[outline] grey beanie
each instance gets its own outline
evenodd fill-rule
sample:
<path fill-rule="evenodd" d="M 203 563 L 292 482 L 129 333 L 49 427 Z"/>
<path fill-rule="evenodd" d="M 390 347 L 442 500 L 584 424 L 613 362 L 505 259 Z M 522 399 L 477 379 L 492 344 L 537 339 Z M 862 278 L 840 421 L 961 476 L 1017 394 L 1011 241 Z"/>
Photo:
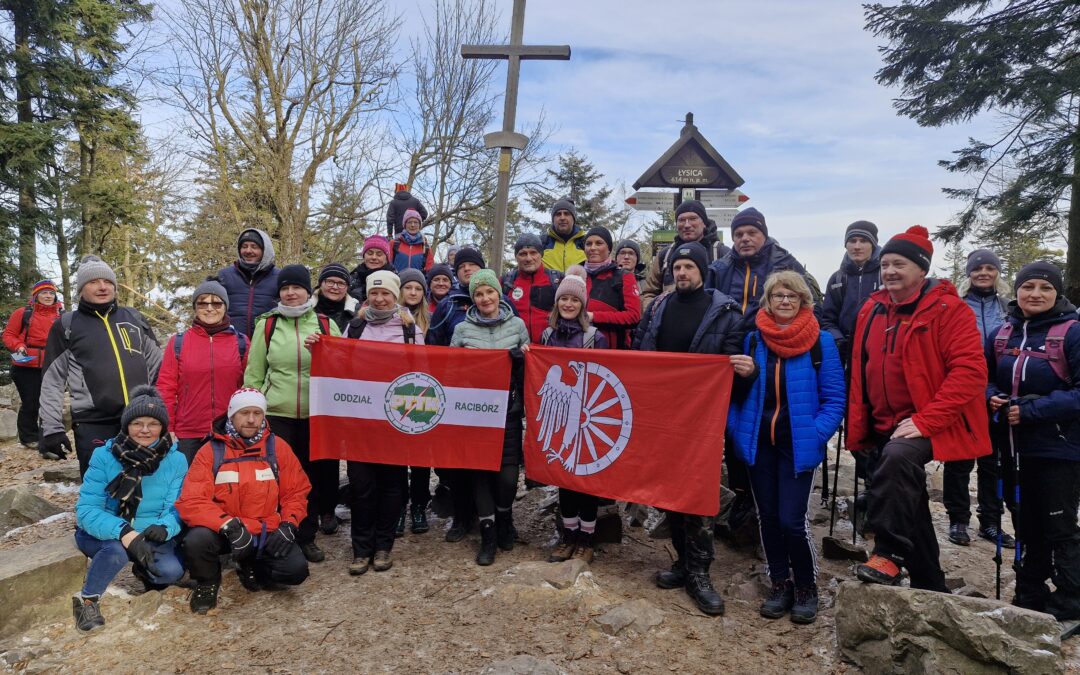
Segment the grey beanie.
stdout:
<path fill-rule="evenodd" d="M 614 250 L 614 254 L 616 255 L 623 249 L 628 248 L 634 251 L 634 252 L 637 257 L 637 262 L 642 264 L 642 254 L 640 246 L 637 242 L 631 239 L 626 239 L 619 241 Z"/>
<path fill-rule="evenodd" d="M 121 420 L 121 432 L 127 434 L 128 425 L 135 419 L 141 417 L 151 417 L 161 422 L 163 426 L 162 438 L 168 433 L 169 417 L 165 404 L 158 390 L 150 385 L 140 385 L 131 390 L 128 404 L 123 410 Z"/>
<path fill-rule="evenodd" d="M 976 269 L 982 265 L 989 264 L 995 267 L 1000 274 L 1002 267 L 1001 259 L 992 251 L 988 249 L 977 249 L 969 253 L 966 264 L 966 274 L 969 275 Z"/>
<path fill-rule="evenodd" d="M 570 212 L 576 225 L 577 213 L 574 202 L 566 197 L 555 201 L 552 206 L 550 214 L 551 214 L 552 221 L 556 213 L 561 210 L 566 210 Z"/>
<path fill-rule="evenodd" d="M 97 279 L 104 279 L 112 283 L 115 288 L 117 282 L 115 273 L 111 267 L 96 255 L 86 255 L 81 259 L 76 276 L 77 295 L 81 295 L 81 291 L 86 284 Z"/>
<path fill-rule="evenodd" d="M 543 251 L 543 244 L 539 236 L 533 233 L 526 232 L 521 234 L 517 239 L 514 245 L 514 251 L 515 255 L 525 248 L 532 248 L 541 254 Z"/>
<path fill-rule="evenodd" d="M 428 290 L 426 277 L 423 272 L 418 269 L 412 268 L 406 268 L 399 272 L 398 275 L 400 282 L 400 286 L 402 287 L 409 282 L 416 282 L 420 284 L 425 294 L 426 294 Z"/>
<path fill-rule="evenodd" d="M 198 286 L 195 290 L 192 297 L 193 306 L 200 296 L 207 294 L 213 295 L 219 298 L 224 302 L 226 311 L 229 309 L 229 298 L 228 293 L 222 284 L 215 279 L 207 279 Z"/>
<path fill-rule="evenodd" d="M 847 226 L 845 233 L 845 245 L 853 236 L 860 236 L 869 240 L 874 248 L 878 247 L 878 228 L 874 223 L 864 220 L 860 220 L 854 222 Z"/>

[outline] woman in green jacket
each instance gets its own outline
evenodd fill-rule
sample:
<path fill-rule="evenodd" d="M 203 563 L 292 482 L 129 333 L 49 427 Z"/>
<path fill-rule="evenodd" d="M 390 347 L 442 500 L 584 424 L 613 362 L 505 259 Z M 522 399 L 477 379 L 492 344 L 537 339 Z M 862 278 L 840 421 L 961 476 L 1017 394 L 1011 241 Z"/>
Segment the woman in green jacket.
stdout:
<path fill-rule="evenodd" d="M 278 277 L 279 305 L 259 318 L 252 338 L 243 385 L 261 390 L 268 400 L 267 419 L 274 434 L 286 440 L 300 461 L 311 483 L 311 490 L 308 495 L 308 511 L 299 528 L 297 540 L 308 562 L 322 562 L 326 557 L 315 541 L 319 515 L 332 515 L 337 502 L 338 462 L 330 460 L 310 461 L 309 408 L 310 352 L 304 346 L 305 338 L 315 333 L 339 336 L 340 332 L 335 323 L 314 310 L 317 298 L 312 297 L 311 275 L 304 265 L 288 265 L 281 270 Z"/>
<path fill-rule="evenodd" d="M 511 509 L 517 489 L 518 473 L 522 458 L 523 380 L 523 351 L 527 351 L 530 340 L 527 327 L 503 298 L 499 281 L 492 269 L 481 269 L 473 274 L 469 283 L 469 291 L 474 303 L 467 311 L 465 320 L 456 326 L 451 342 L 452 347 L 509 350 L 513 360 L 510 396 L 506 421 L 501 467 L 499 471 L 463 471 L 466 486 L 470 477 L 480 521 L 481 545 L 475 562 L 484 566 L 494 563 L 496 545 L 506 551 L 512 550 L 515 538 Z"/>

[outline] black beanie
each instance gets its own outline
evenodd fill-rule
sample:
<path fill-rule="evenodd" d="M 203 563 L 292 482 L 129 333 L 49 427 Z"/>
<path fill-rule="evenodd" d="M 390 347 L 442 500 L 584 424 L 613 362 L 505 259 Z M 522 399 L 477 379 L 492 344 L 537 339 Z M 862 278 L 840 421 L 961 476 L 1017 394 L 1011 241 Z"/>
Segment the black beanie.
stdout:
<path fill-rule="evenodd" d="M 704 280 L 707 274 L 709 267 L 706 248 L 698 242 L 689 242 L 675 245 L 669 257 L 669 265 L 672 270 L 676 261 L 682 259 L 688 259 L 694 262 L 699 269 Z"/>
<path fill-rule="evenodd" d="M 543 244 L 539 236 L 533 233 L 527 232 L 521 234 L 517 239 L 514 245 L 514 251 L 515 255 L 525 248 L 531 248 L 535 250 L 539 253 L 543 253 Z"/>
<path fill-rule="evenodd" d="M 121 421 L 121 432 L 128 435 L 128 425 L 134 420 L 140 417 L 151 417 L 162 423 L 162 438 L 168 433 L 169 417 L 165 404 L 156 388 L 149 385 L 140 385 L 131 390 L 128 404 L 122 412 Z"/>
<path fill-rule="evenodd" d="M 456 254 L 454 261 L 454 272 L 456 276 L 458 270 L 463 263 L 470 262 L 475 264 L 482 268 L 486 267 L 484 259 L 481 253 L 475 249 L 470 247 L 462 247 Z"/>
<path fill-rule="evenodd" d="M 769 235 L 765 219 L 762 213 L 755 208 L 751 207 L 738 212 L 734 217 L 731 223 L 730 228 L 733 240 L 735 231 L 740 227 L 745 226 L 753 226 L 764 234 L 767 238 Z"/>
<path fill-rule="evenodd" d="M 243 232 L 238 239 L 237 245 L 238 249 L 244 242 L 251 242 L 256 244 L 260 249 L 264 249 L 265 243 L 259 232 L 253 229 L 248 229 Z"/>
<path fill-rule="evenodd" d="M 351 282 L 351 277 L 346 267 L 339 263 L 329 263 L 322 268 L 319 275 L 318 280 L 319 285 L 328 278 L 335 277 L 345 281 L 347 284 Z"/>
<path fill-rule="evenodd" d="M 1034 279 L 1039 279 L 1049 282 L 1055 289 L 1059 296 L 1063 295 L 1064 290 L 1063 277 L 1061 271 L 1054 265 L 1045 261 L 1037 261 L 1024 266 L 1017 274 L 1013 286 L 1014 292 L 1026 281 Z"/>
<path fill-rule="evenodd" d="M 589 237 L 593 236 L 597 236 L 603 239 L 606 243 L 610 253 L 613 249 L 614 243 L 610 230 L 604 227 L 598 226 L 589 229 L 582 241 L 583 243 L 588 240 Z"/>
<path fill-rule="evenodd" d="M 878 247 L 878 228 L 874 223 L 864 220 L 860 220 L 852 223 L 846 228 L 845 239 L 845 244 L 854 236 L 860 236 L 869 240 L 874 247 Z"/>
<path fill-rule="evenodd" d="M 280 270 L 278 278 L 278 287 L 279 295 L 281 289 L 287 285 L 296 285 L 302 287 L 310 294 L 312 293 L 311 277 L 310 272 L 306 266 L 299 264 L 293 264 L 286 266 Z"/>
<path fill-rule="evenodd" d="M 675 211 L 675 218 L 678 219 L 679 215 L 690 212 L 698 215 L 706 225 L 709 220 L 705 207 L 699 200 L 686 200 L 679 204 Z"/>

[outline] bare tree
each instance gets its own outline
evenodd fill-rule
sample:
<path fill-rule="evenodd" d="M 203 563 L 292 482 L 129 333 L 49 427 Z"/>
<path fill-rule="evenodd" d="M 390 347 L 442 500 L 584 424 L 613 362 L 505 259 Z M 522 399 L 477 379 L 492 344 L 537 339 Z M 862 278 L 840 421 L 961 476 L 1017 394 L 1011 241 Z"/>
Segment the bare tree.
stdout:
<path fill-rule="evenodd" d="M 398 70 L 391 53 L 398 33 L 399 19 L 388 15 L 382 0 L 180 0 L 167 17 L 176 58 L 169 83 L 178 103 L 189 116 L 191 133 L 207 147 L 206 158 L 219 175 L 227 175 L 229 139 L 237 141 L 256 162 L 264 176 L 284 260 L 301 261 L 312 193 L 327 162 L 331 161 L 375 112 L 386 109 Z M 243 227 L 239 208 L 225 188 L 219 196 L 233 213 L 237 231 Z"/>

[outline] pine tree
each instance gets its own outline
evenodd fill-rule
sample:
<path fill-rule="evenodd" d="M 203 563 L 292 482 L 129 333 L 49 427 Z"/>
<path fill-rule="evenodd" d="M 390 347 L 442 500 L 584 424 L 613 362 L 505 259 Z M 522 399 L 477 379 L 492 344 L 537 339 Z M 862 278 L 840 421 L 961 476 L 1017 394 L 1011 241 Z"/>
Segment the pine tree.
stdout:
<path fill-rule="evenodd" d="M 548 186 L 527 189 L 527 202 L 531 208 L 544 214 L 549 214 L 553 204 L 559 199 L 568 198 L 575 203 L 578 225 L 584 229 L 596 226 L 614 229 L 625 220 L 626 209 L 612 209 L 609 202 L 613 190 L 605 185 L 593 188 L 603 177 L 583 155 L 572 149 L 558 157 L 558 169 L 547 169 L 545 173 L 548 180 Z M 550 226 L 550 218 L 540 221 L 530 220 L 530 224 L 545 232 Z"/>

